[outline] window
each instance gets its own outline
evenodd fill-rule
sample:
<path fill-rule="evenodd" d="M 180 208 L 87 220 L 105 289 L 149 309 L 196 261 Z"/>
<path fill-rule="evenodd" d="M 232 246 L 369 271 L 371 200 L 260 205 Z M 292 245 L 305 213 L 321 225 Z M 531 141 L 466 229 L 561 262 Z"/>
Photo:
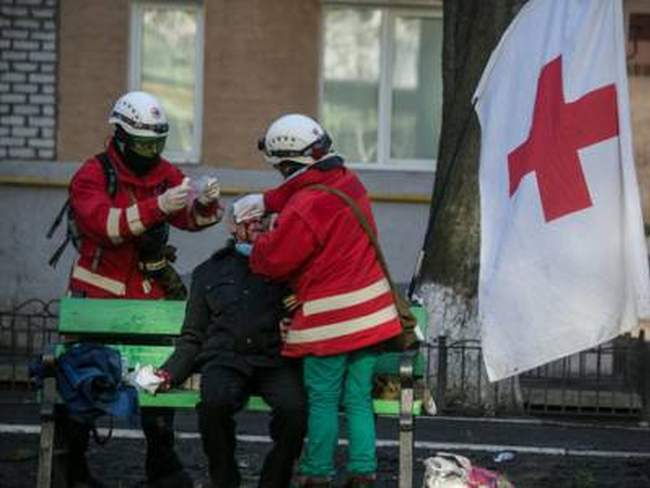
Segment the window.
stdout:
<path fill-rule="evenodd" d="M 200 157 L 202 118 L 203 36 L 203 14 L 202 7 L 196 3 L 152 2 L 133 3 L 132 11 L 130 85 L 131 89 L 140 89 L 151 93 L 159 98 L 165 109 L 170 125 L 170 130 L 164 154 L 168 158 L 175 162 L 198 162 Z"/>
<path fill-rule="evenodd" d="M 323 42 L 321 120 L 332 136 L 338 151 L 342 153 L 348 162 L 376 168 L 434 170 L 441 122 L 442 96 L 441 58 L 442 54 L 442 19 L 440 9 L 405 9 L 343 5 L 338 3 L 323 6 Z"/>

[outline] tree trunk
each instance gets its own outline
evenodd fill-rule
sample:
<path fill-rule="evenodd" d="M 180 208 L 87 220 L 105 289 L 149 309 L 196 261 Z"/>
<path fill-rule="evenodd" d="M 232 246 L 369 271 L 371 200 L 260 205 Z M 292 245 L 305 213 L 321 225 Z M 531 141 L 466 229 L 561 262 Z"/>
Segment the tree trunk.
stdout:
<path fill-rule="evenodd" d="M 518 388 L 486 387 L 487 383 L 476 341 L 480 338 L 477 317 L 477 293 L 479 262 L 479 234 L 480 220 L 478 175 L 480 144 L 480 128 L 472 104 L 472 96 L 489 56 L 512 19 L 525 0 L 454 0 L 444 2 L 443 81 L 443 116 L 437 167 L 429 224 L 425 239 L 423 262 L 415 283 L 415 294 L 424 301 L 430 315 L 430 335 L 446 337 L 448 346 L 465 344 L 473 349 L 449 349 L 448 362 L 447 397 L 466 405 L 478 403 L 491 409 L 501 402 L 500 397 L 505 396 L 510 403 Z M 435 369 L 437 354 L 430 358 Z M 494 396 L 495 389 L 504 393 Z"/>

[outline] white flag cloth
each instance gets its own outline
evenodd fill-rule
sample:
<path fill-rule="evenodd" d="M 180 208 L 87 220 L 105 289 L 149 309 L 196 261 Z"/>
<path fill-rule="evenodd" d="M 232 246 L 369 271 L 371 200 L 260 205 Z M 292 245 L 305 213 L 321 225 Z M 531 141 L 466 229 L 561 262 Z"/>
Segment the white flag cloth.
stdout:
<path fill-rule="evenodd" d="M 621 0 L 531 0 L 523 7 L 492 54 L 474 96 L 482 130 L 480 168 L 481 218 L 481 263 L 479 285 L 479 317 L 486 368 L 492 382 L 605 342 L 637 326 L 639 317 L 650 316 L 650 291 L 647 256 L 632 149 Z"/>

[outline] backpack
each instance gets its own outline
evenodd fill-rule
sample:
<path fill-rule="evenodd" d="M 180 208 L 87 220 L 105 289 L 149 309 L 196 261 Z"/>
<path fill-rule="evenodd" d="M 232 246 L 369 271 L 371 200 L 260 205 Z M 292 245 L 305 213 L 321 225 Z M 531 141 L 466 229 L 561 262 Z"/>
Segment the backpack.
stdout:
<path fill-rule="evenodd" d="M 65 215 L 66 219 L 66 232 L 65 239 L 53 253 L 48 262 L 51 267 L 55 268 L 61 256 L 69 243 L 71 242 L 78 251 L 80 247 L 81 236 L 76 225 L 74 217 L 74 213 L 70 204 L 70 198 L 68 197 L 56 217 L 46 235 L 47 239 L 51 239 L 54 233 L 61 223 Z M 117 194 L 117 176 L 115 168 L 112 165 L 106 152 L 102 152 L 94 157 L 100 161 L 106 182 L 106 190 L 111 199 Z"/>

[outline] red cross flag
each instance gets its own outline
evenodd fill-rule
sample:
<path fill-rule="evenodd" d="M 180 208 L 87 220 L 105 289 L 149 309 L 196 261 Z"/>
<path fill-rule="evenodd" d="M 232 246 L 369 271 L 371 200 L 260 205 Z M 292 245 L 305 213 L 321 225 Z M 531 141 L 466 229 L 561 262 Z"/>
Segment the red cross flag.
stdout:
<path fill-rule="evenodd" d="M 650 316 L 650 289 L 647 258 L 632 149 L 621 0 L 530 0 L 510 25 L 491 57 L 474 96 L 482 130 L 480 168 L 481 218 L 481 263 L 479 285 L 479 316 L 486 369 L 492 382 L 605 342 L 638 326 L 638 318 Z"/>

